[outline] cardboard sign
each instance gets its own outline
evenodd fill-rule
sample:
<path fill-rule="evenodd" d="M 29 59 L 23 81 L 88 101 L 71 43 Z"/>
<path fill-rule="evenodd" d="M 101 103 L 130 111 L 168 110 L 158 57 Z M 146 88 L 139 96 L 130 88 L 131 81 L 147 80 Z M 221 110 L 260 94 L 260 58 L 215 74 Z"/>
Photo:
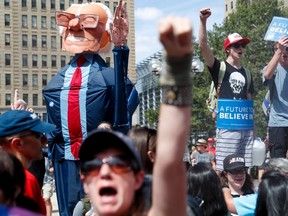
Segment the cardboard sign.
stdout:
<path fill-rule="evenodd" d="M 254 107 L 253 100 L 236 100 L 222 99 L 218 99 L 218 107 L 217 124 L 217 128 L 233 130 L 252 129 L 254 128 Z"/>
<path fill-rule="evenodd" d="M 283 36 L 288 36 L 288 20 L 287 18 L 279 17 L 273 17 L 273 18 L 267 30 L 265 35 L 264 40 L 277 41 Z"/>

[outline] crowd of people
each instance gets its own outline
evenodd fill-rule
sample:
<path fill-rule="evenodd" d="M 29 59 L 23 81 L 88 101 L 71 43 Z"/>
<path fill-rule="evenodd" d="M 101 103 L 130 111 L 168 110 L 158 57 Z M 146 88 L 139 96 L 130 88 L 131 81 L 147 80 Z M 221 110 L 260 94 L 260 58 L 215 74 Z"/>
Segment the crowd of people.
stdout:
<path fill-rule="evenodd" d="M 6 216 L 27 215 L 52 215 L 51 197 L 54 191 L 54 175 L 60 216 L 147 215 L 151 216 L 200 215 L 208 216 L 215 215 L 267 215 L 271 216 L 288 215 L 288 172 L 286 128 L 288 117 L 287 104 L 288 94 L 285 90 L 286 71 L 288 64 L 288 37 L 283 37 L 275 44 L 275 54 L 265 69 L 264 78 L 273 82 L 270 87 L 273 92 L 269 124 L 269 135 L 271 159 L 263 163 L 264 172 L 256 189 L 249 171 L 252 166 L 252 149 L 254 138 L 254 128 L 250 126 L 233 128 L 217 124 L 216 138 L 200 138 L 193 147 L 188 165 L 183 159 L 187 146 L 190 129 L 192 90 L 191 66 L 193 53 L 192 26 L 188 19 L 180 17 L 167 17 L 159 21 L 159 37 L 164 49 L 164 69 L 160 76 L 160 86 L 162 90 L 162 99 L 157 129 L 141 126 L 134 126 L 124 133 L 111 122 L 109 117 L 90 121 L 85 128 L 81 118 L 83 111 L 90 109 L 90 105 L 76 104 L 81 101 L 79 74 L 91 67 L 102 67 L 98 55 L 80 55 L 99 51 L 107 45 L 107 36 L 101 37 L 110 17 L 102 6 L 95 4 L 73 5 L 65 12 L 57 13 L 57 23 L 62 26 L 63 44 L 65 49 L 76 53 L 76 57 L 66 69 L 65 73 L 71 81 L 68 94 L 64 93 L 66 82 L 60 89 L 59 107 L 50 104 L 50 122 L 42 122 L 31 109 L 27 110 L 27 104 L 16 96 L 12 109 L 0 115 L 0 215 Z M 208 45 L 206 23 L 211 14 L 210 8 L 205 8 L 200 11 L 199 47 L 217 90 L 219 102 L 223 99 L 229 100 L 229 106 L 246 106 L 245 100 L 251 100 L 254 90 L 253 81 L 246 69 L 241 64 L 241 59 L 250 40 L 236 33 L 227 36 L 224 42 L 224 49 L 228 58 L 222 62 L 214 56 L 212 50 Z M 122 46 L 128 33 L 125 9 L 120 0 L 112 26 L 112 20 L 108 25 L 114 36 L 111 40 L 118 46 Z M 33 162 L 43 160 L 43 149 L 49 150 L 45 159 L 46 175 L 38 179 L 29 168 Z M 76 47 L 72 45 L 75 41 L 70 38 L 73 33 L 76 40 L 82 30 L 98 42 L 81 48 L 82 39 Z M 223 68 L 224 64 L 225 74 L 223 80 L 218 84 L 219 73 Z M 54 85 L 53 80 L 44 93 L 49 100 L 49 88 Z M 214 117 L 220 114 L 221 110 L 218 106 L 213 112 Z M 54 113 L 57 109 L 69 111 L 65 118 L 63 112 Z M 100 85 L 92 91 L 93 95 L 100 89 Z M 95 11 L 99 12 L 97 20 L 93 15 Z M 79 73 L 73 77 L 67 73 Z M 110 102 L 102 106 L 108 108 Z"/>

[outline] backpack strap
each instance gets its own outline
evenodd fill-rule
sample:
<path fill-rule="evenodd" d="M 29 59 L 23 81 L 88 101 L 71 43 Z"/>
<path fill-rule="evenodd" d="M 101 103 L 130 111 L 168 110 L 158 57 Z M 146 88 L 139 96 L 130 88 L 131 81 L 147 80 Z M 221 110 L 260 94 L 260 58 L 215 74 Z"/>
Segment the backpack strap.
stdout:
<path fill-rule="evenodd" d="M 223 61 L 221 61 L 220 66 L 218 78 L 218 83 L 216 91 L 217 93 L 217 98 L 221 97 L 220 96 L 220 91 L 222 83 L 226 70 L 226 63 Z"/>
<path fill-rule="evenodd" d="M 251 94 L 249 92 L 251 81 L 252 77 L 251 79 L 251 75 L 250 70 L 244 67 L 243 67 L 246 74 L 247 82 L 247 89 L 246 96 L 247 94 L 247 99 L 251 99 Z"/>

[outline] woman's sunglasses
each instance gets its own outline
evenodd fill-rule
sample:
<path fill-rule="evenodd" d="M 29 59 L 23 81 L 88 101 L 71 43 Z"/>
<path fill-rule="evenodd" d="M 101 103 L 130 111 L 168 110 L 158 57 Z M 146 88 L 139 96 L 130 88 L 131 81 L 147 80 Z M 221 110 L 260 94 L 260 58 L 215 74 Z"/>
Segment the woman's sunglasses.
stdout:
<path fill-rule="evenodd" d="M 117 174 L 120 174 L 132 171 L 133 170 L 137 170 L 135 163 L 131 162 L 130 163 L 128 159 L 125 159 L 128 157 L 116 156 L 113 156 L 105 158 L 102 159 L 96 158 L 90 161 L 85 162 L 83 166 L 83 171 L 88 172 L 86 173 L 93 172 L 93 175 L 98 175 L 103 164 L 108 164 L 108 165 L 113 172 Z"/>

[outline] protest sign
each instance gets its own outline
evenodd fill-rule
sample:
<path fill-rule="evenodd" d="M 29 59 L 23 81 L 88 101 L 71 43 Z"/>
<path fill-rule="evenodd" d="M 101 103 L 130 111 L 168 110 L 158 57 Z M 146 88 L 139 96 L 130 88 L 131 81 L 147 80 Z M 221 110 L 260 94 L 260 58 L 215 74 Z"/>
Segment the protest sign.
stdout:
<path fill-rule="evenodd" d="M 288 20 L 287 18 L 279 17 L 273 17 L 273 18 L 267 30 L 265 35 L 264 40 L 277 41 L 283 36 L 288 36 Z"/>
<path fill-rule="evenodd" d="M 222 99 L 218 99 L 218 110 L 219 112 L 217 116 L 217 128 L 233 130 L 249 129 L 253 129 L 254 127 L 254 117 L 253 100 L 236 100 Z"/>

